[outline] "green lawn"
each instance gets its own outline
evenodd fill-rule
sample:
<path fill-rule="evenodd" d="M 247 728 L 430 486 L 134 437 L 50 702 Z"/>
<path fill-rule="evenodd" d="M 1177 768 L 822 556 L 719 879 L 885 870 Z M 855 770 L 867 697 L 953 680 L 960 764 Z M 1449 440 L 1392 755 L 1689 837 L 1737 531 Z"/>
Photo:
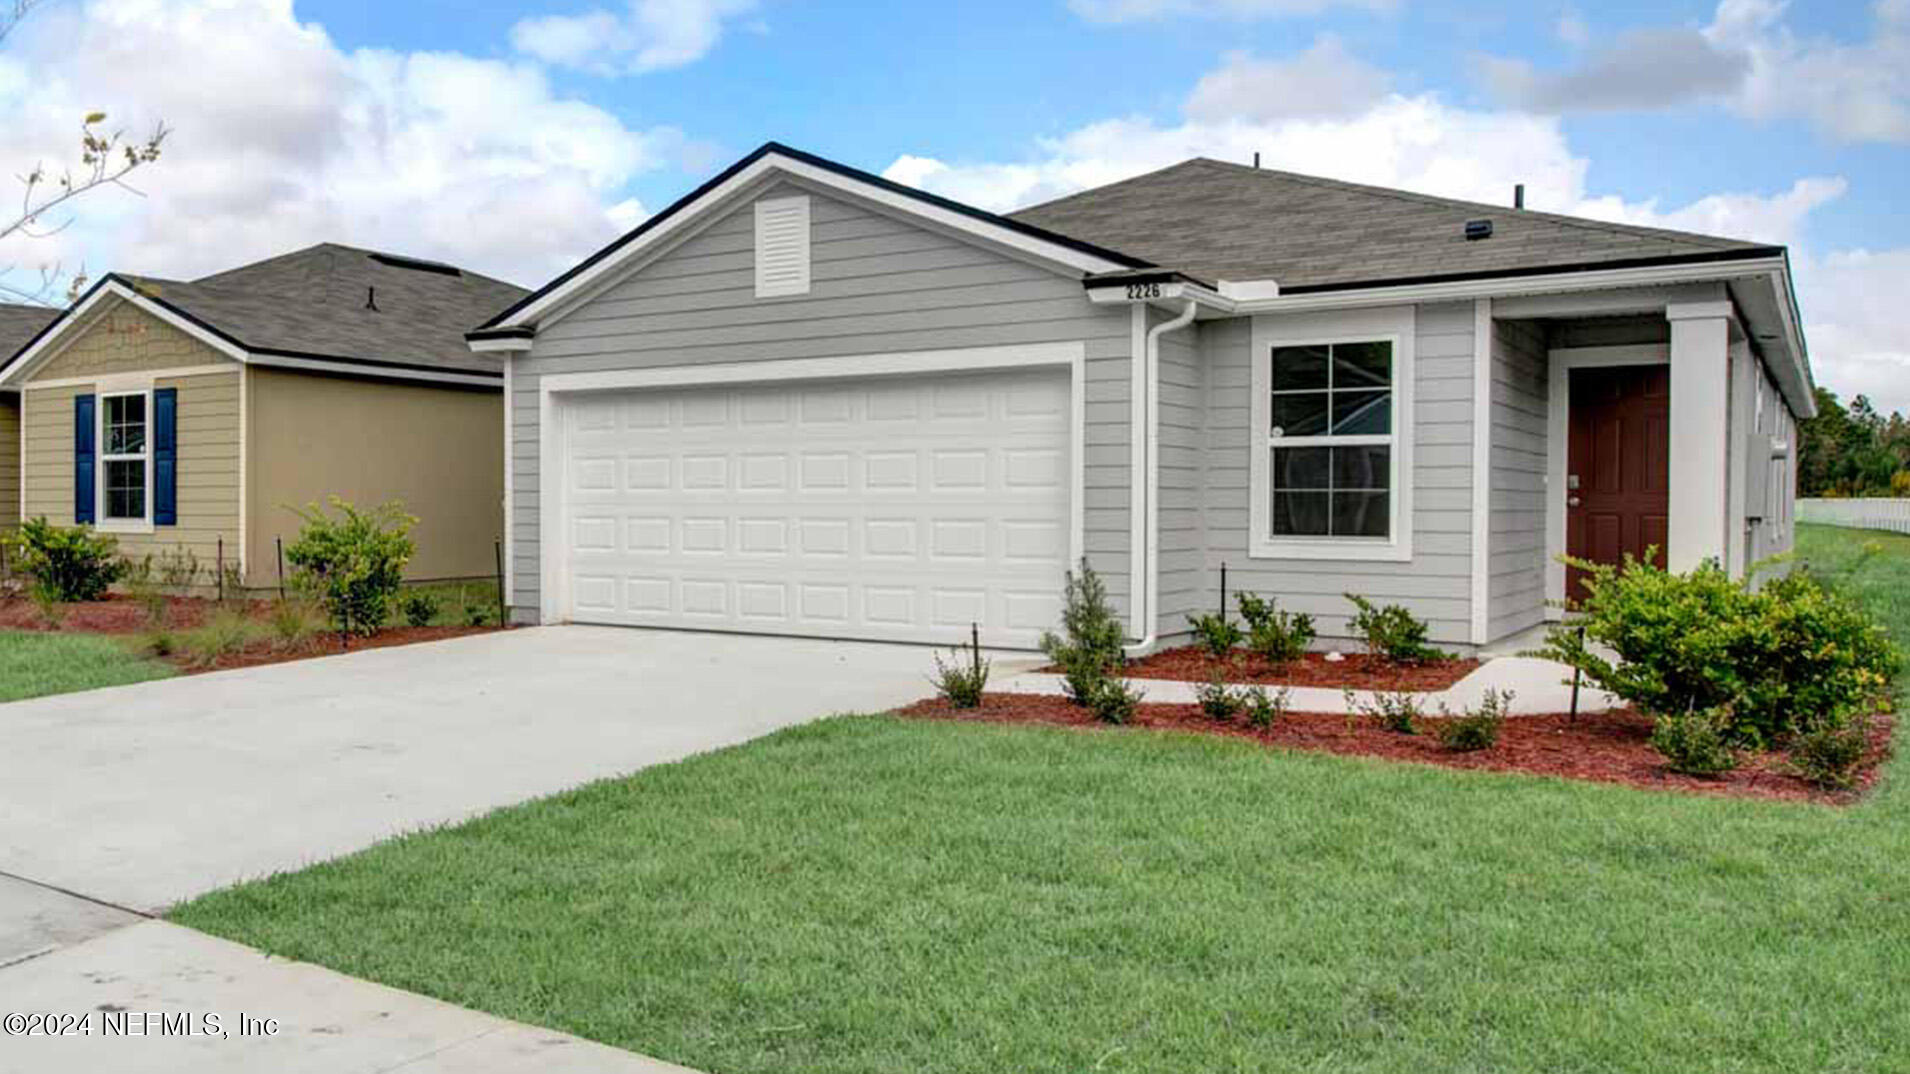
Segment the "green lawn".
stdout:
<path fill-rule="evenodd" d="M 167 663 L 134 655 L 123 640 L 99 635 L 20 632 L 0 632 L 0 702 L 141 682 L 172 676 L 176 671 Z"/>
<path fill-rule="evenodd" d="M 382 845 L 343 860 L 208 896 L 175 911 L 175 920 L 285 955 L 715 1072 L 1411 1071 L 1523 1072 L 1876 1071 L 1910 1069 L 1910 792 L 1897 771 L 1862 805 L 1848 809 L 1700 797 L 1294 753 L 1207 737 L 938 724 L 852 716 Z M 1808 530 L 1802 545 L 1824 569 L 1895 590 L 1877 598 L 1901 637 L 1910 637 L 1910 541 L 1891 539 L 1861 563 L 1856 535 Z"/>

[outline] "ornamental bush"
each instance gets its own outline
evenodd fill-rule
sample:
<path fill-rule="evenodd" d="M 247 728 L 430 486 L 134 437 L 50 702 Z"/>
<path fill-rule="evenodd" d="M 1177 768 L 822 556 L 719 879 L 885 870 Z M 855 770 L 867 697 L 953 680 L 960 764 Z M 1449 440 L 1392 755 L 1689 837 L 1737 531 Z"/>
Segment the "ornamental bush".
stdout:
<path fill-rule="evenodd" d="M 1427 644 L 1428 626 L 1426 622 L 1415 617 L 1404 606 L 1393 604 L 1377 607 L 1365 598 L 1347 592 L 1344 597 L 1356 607 L 1356 614 L 1351 621 L 1351 628 L 1361 636 L 1369 654 L 1397 664 L 1420 664 L 1449 659 L 1451 655 Z"/>
<path fill-rule="evenodd" d="M 1726 734 L 1735 744 L 1762 748 L 1781 743 L 1803 730 L 1841 721 L 1877 706 L 1897 668 L 1898 658 L 1880 627 L 1848 597 L 1801 570 L 1756 589 L 1730 577 L 1713 561 L 1680 575 L 1628 557 L 1623 567 L 1572 560 L 1588 576 L 1579 615 L 1552 628 L 1540 655 L 1579 669 L 1591 683 L 1657 716 L 1703 711 L 1724 713 Z"/>
<path fill-rule="evenodd" d="M 1236 594 L 1237 606 L 1246 625 L 1247 647 L 1269 664 L 1276 665 L 1287 663 L 1302 656 L 1315 638 L 1316 633 L 1312 618 L 1305 613 L 1288 613 L 1278 609 L 1276 598 L 1262 598 L 1251 592 L 1243 591 Z"/>
<path fill-rule="evenodd" d="M 1187 620 L 1199 646 L 1215 659 L 1224 659 L 1240 644 L 1244 637 L 1241 627 L 1235 623 L 1223 612 L 1188 616 Z"/>
<path fill-rule="evenodd" d="M 8 557 L 15 570 L 33 579 L 34 589 L 52 603 L 103 600 L 111 586 L 126 574 L 128 564 L 117 556 L 117 539 L 86 526 L 65 527 L 49 523 L 45 517 L 26 520 L 15 533 L 5 535 Z"/>
<path fill-rule="evenodd" d="M 1092 707 L 1100 686 L 1126 662 L 1122 649 L 1122 629 L 1109 603 L 1105 584 L 1083 558 L 1079 573 L 1069 572 L 1065 578 L 1064 603 L 1061 634 L 1045 632 L 1039 645 L 1065 678 L 1067 695 L 1077 705 Z"/>
<path fill-rule="evenodd" d="M 403 511 L 401 502 L 393 501 L 362 511 L 338 497 L 330 498 L 336 518 L 315 503 L 303 510 L 293 509 L 305 523 L 296 539 L 285 547 L 285 558 L 295 567 L 294 583 L 322 605 L 340 634 L 372 635 L 386 620 L 401 585 L 403 569 L 416 551 L 409 533 L 417 520 Z"/>

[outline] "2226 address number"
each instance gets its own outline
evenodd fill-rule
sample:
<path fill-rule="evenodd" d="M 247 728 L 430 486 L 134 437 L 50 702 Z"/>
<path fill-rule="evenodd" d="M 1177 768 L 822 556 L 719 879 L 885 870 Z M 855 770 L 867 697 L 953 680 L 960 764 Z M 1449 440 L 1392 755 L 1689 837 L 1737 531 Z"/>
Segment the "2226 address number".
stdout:
<path fill-rule="evenodd" d="M 1156 281 L 1147 283 L 1131 283 L 1126 286 L 1126 296 L 1128 300 L 1135 300 L 1156 299 L 1162 297 L 1162 285 Z"/>

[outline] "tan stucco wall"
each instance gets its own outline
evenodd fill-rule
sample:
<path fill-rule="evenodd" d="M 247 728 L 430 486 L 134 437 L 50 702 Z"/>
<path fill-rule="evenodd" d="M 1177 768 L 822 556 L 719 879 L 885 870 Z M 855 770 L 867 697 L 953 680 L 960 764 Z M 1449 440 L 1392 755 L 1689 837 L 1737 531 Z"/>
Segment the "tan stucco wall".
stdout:
<path fill-rule="evenodd" d="M 275 538 L 293 540 L 301 523 L 286 506 L 326 502 L 333 494 L 363 507 L 398 498 L 419 521 L 413 532 L 418 551 L 407 575 L 419 579 L 490 576 L 494 571 L 494 540 L 501 534 L 503 485 L 501 393 L 317 375 L 256 367 L 251 370 L 249 499 L 251 583 L 257 585 L 276 584 Z"/>
<path fill-rule="evenodd" d="M 229 561 L 239 554 L 239 448 L 241 367 L 231 363 L 227 371 L 212 374 L 154 378 L 154 388 L 177 388 L 177 525 L 156 527 L 152 534 L 115 534 L 123 552 L 134 557 L 163 550 L 190 549 L 209 569 L 216 559 L 221 538 Z M 91 385 L 29 386 L 23 391 L 27 488 L 26 515 L 74 525 L 74 397 L 94 390 Z"/>
<path fill-rule="evenodd" d="M 0 393 L 0 527 L 13 527 L 20 521 L 20 444 L 19 396 L 15 393 Z"/>
<path fill-rule="evenodd" d="M 233 359 L 125 301 L 115 301 L 78 335 L 34 372 L 30 380 L 52 380 L 164 369 L 176 369 L 227 364 Z"/>

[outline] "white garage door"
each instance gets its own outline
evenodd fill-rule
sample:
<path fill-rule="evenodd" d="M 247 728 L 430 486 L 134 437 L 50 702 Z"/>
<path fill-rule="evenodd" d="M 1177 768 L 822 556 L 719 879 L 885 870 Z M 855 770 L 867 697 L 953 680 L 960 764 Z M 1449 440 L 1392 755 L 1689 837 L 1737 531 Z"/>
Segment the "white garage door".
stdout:
<path fill-rule="evenodd" d="M 986 644 L 1029 648 L 1057 620 L 1062 579 L 1070 551 L 1070 387 L 1064 370 L 1043 369 L 625 391 L 575 396 L 566 406 L 566 491 L 563 509 L 570 620 L 584 622 L 951 643 L 978 621 Z"/>

